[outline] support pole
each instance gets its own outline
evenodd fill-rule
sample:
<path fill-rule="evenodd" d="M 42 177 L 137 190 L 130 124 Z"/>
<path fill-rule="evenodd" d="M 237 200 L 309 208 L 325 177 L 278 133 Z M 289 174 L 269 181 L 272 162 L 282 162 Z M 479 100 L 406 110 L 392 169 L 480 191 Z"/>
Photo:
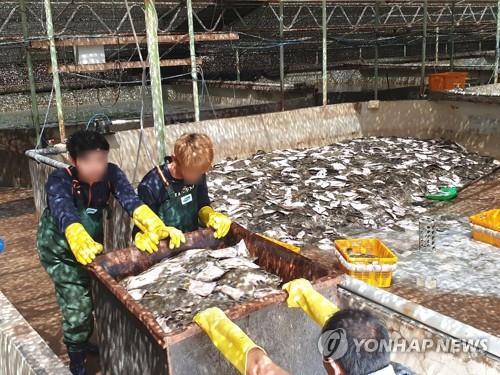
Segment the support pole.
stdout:
<path fill-rule="evenodd" d="M 189 46 L 191 61 L 191 71 L 193 90 L 193 97 L 195 117 L 195 121 L 198 122 L 200 121 L 200 114 L 198 93 L 197 70 L 196 58 L 195 51 L 195 41 L 194 28 L 193 15 L 192 0 L 187 0 L 188 29 L 189 33 Z"/>
<path fill-rule="evenodd" d="M 424 0 L 423 3 L 423 26 L 422 45 L 422 49 L 421 72 L 421 86 L 420 91 L 422 96 L 424 94 L 425 86 L 426 59 L 427 32 L 428 14 L 428 0 Z"/>
<path fill-rule="evenodd" d="M 494 83 L 497 84 L 498 82 L 499 69 L 500 49 L 500 0 L 499 0 L 497 6 L 497 19 L 496 40 L 496 49 L 495 58 L 494 77 Z"/>
<path fill-rule="evenodd" d="M 60 86 L 56 46 L 52 19 L 51 4 L 50 0 L 44 0 L 44 4 L 46 15 L 46 21 L 47 33 L 49 41 L 49 45 L 53 78 L 53 85 L 55 94 L 57 113 L 60 136 L 62 142 L 66 139 L 65 132 L 64 119 L 62 105 L 62 98 Z"/>
<path fill-rule="evenodd" d="M 158 31 L 158 20 L 154 0 L 145 0 L 145 17 L 149 67 L 151 83 L 151 89 L 155 137 L 157 149 L 157 159 L 159 164 L 162 164 L 166 155 L 165 134 L 165 127 L 163 103 L 162 88 L 161 73 L 159 57 L 157 29 Z"/>
<path fill-rule="evenodd" d="M 28 71 L 28 75 L 30 87 L 30 95 L 32 111 L 32 118 L 36 133 L 36 144 L 38 144 L 38 139 L 40 135 L 40 117 L 38 107 L 38 103 L 36 93 L 36 88 L 33 67 L 31 53 L 28 47 L 27 42 L 28 37 L 29 39 L 29 34 L 27 18 L 25 0 L 19 0 L 24 43 L 26 47 L 25 50 L 26 56 L 26 60 Z"/>
<path fill-rule="evenodd" d="M 451 38 L 450 47 L 450 71 L 454 71 L 454 41 L 455 21 L 455 2 L 453 2 L 452 5 L 452 20 L 451 31 L 450 40 Z"/>
<path fill-rule="evenodd" d="M 239 49 L 236 49 L 236 79 L 239 83 L 241 80 L 240 63 Z"/>
<path fill-rule="evenodd" d="M 379 69 L 379 51 L 378 47 L 379 27 L 380 23 L 379 6 L 379 0 L 376 0 L 375 9 L 375 54 L 374 77 L 374 100 L 378 100 L 378 89 Z"/>
<path fill-rule="evenodd" d="M 327 13 L 326 0 L 322 0 L 322 51 L 323 55 L 322 62 L 322 85 L 323 97 L 322 102 L 323 106 L 327 106 L 328 92 L 328 88 L 327 65 Z"/>
<path fill-rule="evenodd" d="M 436 39 L 435 56 L 435 64 L 437 65 L 439 62 L 439 27 L 437 27 L 436 30 Z"/>
<path fill-rule="evenodd" d="M 284 101 L 285 103 L 284 90 L 284 47 L 283 43 L 284 29 L 284 0 L 280 0 L 279 5 L 279 21 L 280 43 L 280 51 L 279 49 L 280 57 L 280 79 L 281 109 L 283 112 L 285 108 Z"/>

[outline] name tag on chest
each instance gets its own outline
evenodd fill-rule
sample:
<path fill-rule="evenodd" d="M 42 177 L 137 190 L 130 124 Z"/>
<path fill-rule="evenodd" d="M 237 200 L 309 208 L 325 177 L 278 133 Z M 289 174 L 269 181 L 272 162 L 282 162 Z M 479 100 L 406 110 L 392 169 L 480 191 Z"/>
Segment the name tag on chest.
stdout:
<path fill-rule="evenodd" d="M 181 196 L 181 201 L 182 205 L 185 205 L 193 201 L 193 199 L 192 194 L 187 194 L 189 195 L 186 195 L 182 197 Z"/>
<path fill-rule="evenodd" d="M 96 213 L 98 210 L 94 208 L 87 208 L 86 211 L 87 213 L 92 215 Z"/>

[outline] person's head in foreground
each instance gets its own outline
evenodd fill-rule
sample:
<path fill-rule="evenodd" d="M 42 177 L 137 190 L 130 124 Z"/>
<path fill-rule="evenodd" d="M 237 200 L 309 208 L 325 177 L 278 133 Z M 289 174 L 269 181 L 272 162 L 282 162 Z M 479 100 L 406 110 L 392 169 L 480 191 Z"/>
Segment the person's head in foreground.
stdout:
<path fill-rule="evenodd" d="M 172 173 L 175 178 L 183 179 L 186 184 L 195 184 L 200 180 L 201 176 L 211 168 L 214 156 L 213 144 L 211 140 L 206 134 L 198 133 L 185 133 L 174 143 L 174 152 L 172 156 Z"/>
<path fill-rule="evenodd" d="M 334 314 L 327 322 L 322 331 L 322 339 L 324 362 L 324 367 L 329 375 L 365 375 L 374 373 L 381 374 L 395 374 L 390 364 L 390 355 L 388 345 L 382 345 L 389 342 L 389 335 L 384 321 L 372 312 L 366 310 L 350 309 L 345 309 Z M 362 345 L 363 340 L 370 340 L 371 345 Z M 372 350 L 375 342 L 376 350 Z"/>
<path fill-rule="evenodd" d="M 109 144 L 104 136 L 99 132 L 87 130 L 84 130 L 73 133 L 68 139 L 66 143 L 66 147 L 69 154 L 69 161 L 72 166 L 76 168 L 79 180 L 91 184 L 102 180 L 106 174 L 108 166 L 108 160 Z"/>

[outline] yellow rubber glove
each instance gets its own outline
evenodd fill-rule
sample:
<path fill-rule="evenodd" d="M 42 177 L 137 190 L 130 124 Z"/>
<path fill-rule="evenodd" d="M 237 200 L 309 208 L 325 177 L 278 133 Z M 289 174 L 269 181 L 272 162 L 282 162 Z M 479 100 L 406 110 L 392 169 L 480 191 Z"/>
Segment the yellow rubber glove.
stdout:
<path fill-rule="evenodd" d="M 95 242 L 85 229 L 81 223 L 73 223 L 66 228 L 65 235 L 70 248 L 78 262 L 84 265 L 90 264 L 95 259 L 96 255 L 102 252 L 103 248 L 102 244 Z"/>
<path fill-rule="evenodd" d="M 254 348 L 258 348 L 265 352 L 262 348 L 258 347 L 242 330 L 225 315 L 223 311 L 218 308 L 214 307 L 205 310 L 197 314 L 192 320 L 202 328 L 212 341 L 216 347 L 242 374 L 246 374 L 247 358 L 248 352 Z"/>
<path fill-rule="evenodd" d="M 288 291 L 288 296 L 287 301 L 288 307 L 301 307 L 312 320 L 314 320 L 322 329 L 326 323 L 335 313 L 339 311 L 339 308 L 326 298 L 316 291 L 313 288 L 310 282 L 305 279 L 295 279 L 283 285 L 282 289 Z"/>
<path fill-rule="evenodd" d="M 135 236 L 134 241 L 135 245 L 138 249 L 142 251 L 146 251 L 150 253 L 158 251 L 159 237 L 155 233 L 147 232 L 138 232 Z M 166 238 L 170 238 L 169 244 L 169 248 L 171 249 L 180 247 L 180 243 L 185 243 L 185 237 L 183 233 L 179 230 L 173 227 L 165 227 L 167 234 Z"/>
<path fill-rule="evenodd" d="M 159 241 L 168 237 L 170 238 L 169 246 L 171 249 L 179 247 L 181 243 L 185 243 L 185 238 L 183 232 L 173 227 L 167 227 L 157 215 L 146 205 L 141 205 L 133 213 L 134 224 L 144 233 L 139 239 L 139 246 L 135 246 L 140 249 L 141 245 L 147 246 L 152 244 L 157 245 Z M 144 236 L 147 236 L 150 241 L 145 240 Z"/>
<path fill-rule="evenodd" d="M 158 241 L 154 242 L 148 235 L 142 232 L 138 232 L 135 236 L 134 241 L 135 246 L 140 250 L 142 251 L 146 251 L 149 253 L 157 252 L 158 250 L 158 246 L 157 248 Z"/>
<path fill-rule="evenodd" d="M 170 239 L 169 244 L 169 248 L 171 249 L 180 247 L 181 243 L 185 243 L 186 241 L 183 232 L 173 227 L 165 227 L 166 230 Z"/>
<path fill-rule="evenodd" d="M 211 228 L 215 230 L 214 237 L 217 238 L 222 238 L 226 236 L 231 226 L 231 219 L 225 215 L 221 213 L 216 212 L 209 206 L 205 206 L 200 209 L 198 214 L 201 221 L 207 228 Z"/>
<path fill-rule="evenodd" d="M 159 240 L 166 238 L 169 234 L 164 223 L 162 221 L 147 205 L 141 205 L 133 212 L 133 216 L 134 224 L 143 232 L 148 234 L 154 234 L 151 239 L 154 241 Z"/>

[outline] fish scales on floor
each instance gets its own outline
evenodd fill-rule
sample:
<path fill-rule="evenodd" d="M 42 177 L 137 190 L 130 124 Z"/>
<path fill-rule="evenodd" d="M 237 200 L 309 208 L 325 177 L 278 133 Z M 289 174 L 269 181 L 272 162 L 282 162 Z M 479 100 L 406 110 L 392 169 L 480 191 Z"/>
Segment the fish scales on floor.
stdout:
<path fill-rule="evenodd" d="M 255 263 L 257 257 L 251 257 L 244 242 L 240 241 L 236 246 L 217 250 L 195 249 L 186 251 L 175 257 L 166 259 L 140 274 L 126 278 L 120 282 L 128 291 L 130 295 L 154 315 L 158 322 L 166 332 L 170 332 L 191 322 L 193 318 L 197 313 L 210 307 L 218 307 L 225 311 L 238 304 L 267 296 L 280 291 L 279 287 L 282 281 L 278 276 L 267 272 Z"/>
<path fill-rule="evenodd" d="M 439 203 L 425 201 L 424 194 L 437 192 L 439 187 L 446 186 L 459 187 L 489 171 L 500 163 L 492 158 L 468 152 L 459 144 L 441 140 L 424 141 L 410 138 L 386 138 L 370 137 L 335 143 L 330 146 L 259 153 L 248 159 L 225 160 L 214 167 L 209 176 L 209 189 L 214 207 L 227 214 L 234 220 L 251 230 L 295 245 L 316 244 L 321 248 L 333 247 L 331 239 L 351 236 L 366 230 L 387 227 L 400 231 L 405 230 L 397 225 L 402 219 L 417 219 Z"/>

